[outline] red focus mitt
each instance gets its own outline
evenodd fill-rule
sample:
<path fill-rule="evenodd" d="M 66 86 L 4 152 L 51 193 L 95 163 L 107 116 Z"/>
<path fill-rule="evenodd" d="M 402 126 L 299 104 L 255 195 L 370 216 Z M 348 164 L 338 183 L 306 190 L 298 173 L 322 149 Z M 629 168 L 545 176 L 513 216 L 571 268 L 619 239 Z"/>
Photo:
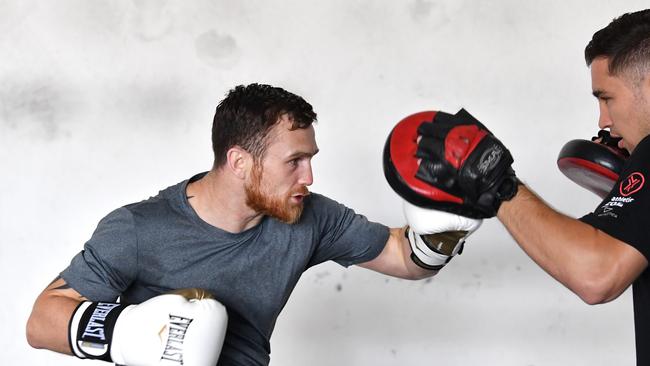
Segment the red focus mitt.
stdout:
<path fill-rule="evenodd" d="M 592 138 L 592 141 L 578 139 L 572 140 L 565 144 L 558 155 L 557 164 L 560 171 L 571 180 L 580 186 L 594 193 L 604 199 L 609 193 L 617 180 L 629 153 L 625 150 L 618 147 L 619 138 L 612 137 L 607 130 L 600 130 L 597 137 Z"/>
<path fill-rule="evenodd" d="M 404 199 L 414 205 L 425 208 L 445 211 L 459 215 L 478 219 L 495 217 L 501 202 L 512 198 L 517 191 L 518 181 L 511 167 L 512 157 L 503 144 L 481 123 L 463 109 L 453 115 L 438 111 L 429 111 L 413 114 L 401 120 L 393 129 L 387 139 L 384 149 L 383 164 L 385 176 L 391 187 Z"/>

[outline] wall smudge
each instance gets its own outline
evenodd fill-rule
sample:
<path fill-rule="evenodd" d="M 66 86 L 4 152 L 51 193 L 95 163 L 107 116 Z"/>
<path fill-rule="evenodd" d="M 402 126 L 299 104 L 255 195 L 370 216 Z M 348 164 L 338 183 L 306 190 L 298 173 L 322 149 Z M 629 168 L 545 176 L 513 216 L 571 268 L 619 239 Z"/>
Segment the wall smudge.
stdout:
<path fill-rule="evenodd" d="M 210 66 L 217 68 L 233 66 L 238 60 L 240 51 L 236 41 L 233 36 L 226 34 L 221 34 L 214 30 L 210 30 L 198 36 L 195 41 L 195 47 L 197 55 L 201 61 Z"/>

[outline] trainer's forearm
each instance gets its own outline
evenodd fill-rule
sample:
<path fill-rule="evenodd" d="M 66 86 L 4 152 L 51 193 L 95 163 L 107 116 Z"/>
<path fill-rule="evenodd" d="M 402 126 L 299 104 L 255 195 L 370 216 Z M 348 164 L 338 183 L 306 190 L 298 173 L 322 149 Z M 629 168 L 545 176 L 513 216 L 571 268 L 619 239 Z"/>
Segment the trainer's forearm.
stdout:
<path fill-rule="evenodd" d="M 520 186 L 520 190 L 512 200 L 503 203 L 498 213 L 498 217 L 523 250 L 541 267 L 557 280 L 584 299 L 589 297 L 595 287 L 602 287 L 603 274 L 608 273 L 607 267 L 612 265 L 607 252 L 607 248 L 599 247 L 598 235 L 604 235 L 589 225 L 560 213 L 550 207 L 524 186 Z"/>
<path fill-rule="evenodd" d="M 58 284 L 54 283 L 49 288 L 39 295 L 35 303 L 28 321 L 26 330 L 28 343 L 35 348 L 47 349 L 61 353 L 68 354 L 72 354 L 69 344 L 68 337 L 68 327 L 69 321 L 75 309 L 84 298 L 76 298 L 67 293 L 75 290 L 57 289 L 53 289 Z"/>

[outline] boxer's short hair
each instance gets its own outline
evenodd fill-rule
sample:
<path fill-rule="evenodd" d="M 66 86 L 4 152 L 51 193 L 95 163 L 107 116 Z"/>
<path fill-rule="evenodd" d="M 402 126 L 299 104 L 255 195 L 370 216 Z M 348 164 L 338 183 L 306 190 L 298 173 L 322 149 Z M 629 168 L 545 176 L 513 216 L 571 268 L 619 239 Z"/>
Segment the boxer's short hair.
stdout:
<path fill-rule="evenodd" d="M 292 129 L 307 128 L 316 120 L 317 116 L 311 105 L 302 98 L 281 88 L 268 85 L 254 83 L 247 85 L 240 85 L 229 91 L 226 97 L 217 106 L 212 125 L 212 141 L 214 156 L 214 169 L 221 166 L 227 161 L 226 152 L 234 146 L 239 146 L 253 155 L 258 162 L 263 158 L 267 144 L 266 138 L 271 128 L 286 114 L 292 123 Z"/>

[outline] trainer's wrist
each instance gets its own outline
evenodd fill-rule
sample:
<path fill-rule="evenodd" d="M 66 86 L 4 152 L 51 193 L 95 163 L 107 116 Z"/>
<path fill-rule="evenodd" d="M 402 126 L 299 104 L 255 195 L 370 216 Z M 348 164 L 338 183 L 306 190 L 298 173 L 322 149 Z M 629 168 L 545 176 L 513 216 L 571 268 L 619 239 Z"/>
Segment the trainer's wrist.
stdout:
<path fill-rule="evenodd" d="M 527 186 L 521 180 L 517 179 L 517 189 L 513 197 L 507 200 L 502 201 L 498 209 L 497 214 L 497 218 L 501 219 L 504 214 L 517 204 L 521 199 L 533 194 L 528 190 Z"/>

